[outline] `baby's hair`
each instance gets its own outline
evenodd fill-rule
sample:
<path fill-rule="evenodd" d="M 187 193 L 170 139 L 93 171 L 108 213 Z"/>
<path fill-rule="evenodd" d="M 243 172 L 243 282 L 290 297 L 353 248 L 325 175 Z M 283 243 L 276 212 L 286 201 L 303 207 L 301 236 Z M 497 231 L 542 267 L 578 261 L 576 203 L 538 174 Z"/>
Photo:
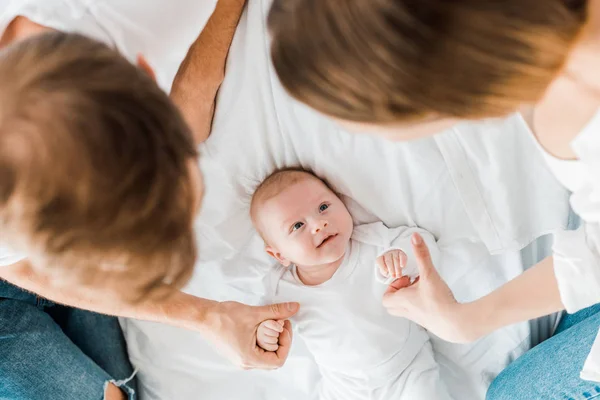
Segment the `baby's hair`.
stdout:
<path fill-rule="evenodd" d="M 327 181 L 319 177 L 313 172 L 307 169 L 299 167 L 285 167 L 274 171 L 263 180 L 257 187 L 252 196 L 250 206 L 250 216 L 254 226 L 264 240 L 264 236 L 260 229 L 256 219 L 259 206 L 268 200 L 276 196 L 290 186 L 305 179 L 316 179 L 324 183 L 329 189 L 333 191 Z"/>

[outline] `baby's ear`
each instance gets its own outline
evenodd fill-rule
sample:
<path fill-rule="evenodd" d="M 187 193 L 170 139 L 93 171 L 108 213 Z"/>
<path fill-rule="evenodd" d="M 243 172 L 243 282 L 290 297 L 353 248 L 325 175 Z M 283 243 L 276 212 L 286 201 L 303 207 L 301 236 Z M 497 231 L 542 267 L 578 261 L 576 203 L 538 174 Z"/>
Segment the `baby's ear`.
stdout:
<path fill-rule="evenodd" d="M 289 260 L 288 260 L 284 257 L 278 251 L 272 247 L 268 245 L 265 245 L 265 250 L 269 256 L 270 256 L 276 260 L 282 265 L 286 267 L 287 267 L 291 264 Z"/>

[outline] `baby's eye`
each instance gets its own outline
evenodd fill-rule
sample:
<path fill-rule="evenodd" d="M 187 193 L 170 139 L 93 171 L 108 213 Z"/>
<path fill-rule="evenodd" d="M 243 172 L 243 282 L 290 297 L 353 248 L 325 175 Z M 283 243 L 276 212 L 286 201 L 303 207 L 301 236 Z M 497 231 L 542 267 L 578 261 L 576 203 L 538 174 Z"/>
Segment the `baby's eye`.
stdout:
<path fill-rule="evenodd" d="M 321 212 L 323 212 L 329 208 L 329 205 L 325 203 L 324 203 L 320 205 L 319 210 Z"/>
<path fill-rule="evenodd" d="M 295 231 L 301 228 L 304 224 L 302 222 L 298 222 L 293 225 L 291 230 L 294 231 Z"/>

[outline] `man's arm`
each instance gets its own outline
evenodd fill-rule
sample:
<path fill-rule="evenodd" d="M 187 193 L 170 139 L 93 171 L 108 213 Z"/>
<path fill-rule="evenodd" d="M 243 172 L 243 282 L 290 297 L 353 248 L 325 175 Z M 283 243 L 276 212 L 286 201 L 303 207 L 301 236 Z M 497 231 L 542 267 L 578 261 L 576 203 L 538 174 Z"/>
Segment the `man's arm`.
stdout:
<path fill-rule="evenodd" d="M 202 143 L 210 134 L 215 105 L 216 95 L 225 75 L 225 65 L 230 46 L 246 0 L 219 0 L 213 13 L 202 32 L 191 46 L 175 77 L 171 91 L 171 98 L 181 111 L 192 130 L 196 143 Z"/>
<path fill-rule="evenodd" d="M 151 300 L 141 302 L 137 304 L 128 304 L 110 291 L 72 285 L 65 287 L 53 287 L 50 280 L 35 273 L 26 259 L 13 265 L 0 267 L 0 278 L 23 289 L 32 292 L 57 303 L 109 315 L 138 319 L 166 324 L 198 332 L 218 346 L 234 363 L 241 367 L 271 369 L 281 367 L 286 360 L 291 344 L 291 327 L 288 321 L 280 338 L 280 343 L 277 352 L 266 352 L 256 345 L 256 330 L 261 322 L 270 319 L 281 320 L 291 317 L 298 309 L 298 304 L 294 303 L 277 304 L 263 307 L 253 307 L 234 302 L 217 302 L 193 296 L 179 291 L 163 301 Z"/>

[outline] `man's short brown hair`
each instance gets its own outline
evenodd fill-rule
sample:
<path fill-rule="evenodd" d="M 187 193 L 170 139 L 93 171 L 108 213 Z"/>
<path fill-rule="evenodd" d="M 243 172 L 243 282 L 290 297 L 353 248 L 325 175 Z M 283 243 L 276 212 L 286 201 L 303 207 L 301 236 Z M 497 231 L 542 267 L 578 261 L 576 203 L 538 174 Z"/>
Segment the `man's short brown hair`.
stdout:
<path fill-rule="evenodd" d="M 3 241 L 26 252 L 33 267 L 59 279 L 61 275 L 79 284 L 116 287 L 120 294 L 132 301 L 152 294 L 165 293 L 182 286 L 190 277 L 197 256 L 192 224 L 199 193 L 193 193 L 190 171 L 196 152 L 190 131 L 179 112 L 165 94 L 147 74 L 105 45 L 80 35 L 55 32 L 37 36 L 4 48 L 0 54 L 0 230 Z"/>
<path fill-rule="evenodd" d="M 373 123 L 415 122 L 432 116 L 471 119 L 505 115 L 514 111 L 521 105 L 539 100 L 550 83 L 561 70 L 587 18 L 587 0 L 452 0 L 274 0 L 267 23 L 273 36 L 271 51 L 274 66 L 283 85 L 292 96 L 325 114 L 343 120 Z"/>

